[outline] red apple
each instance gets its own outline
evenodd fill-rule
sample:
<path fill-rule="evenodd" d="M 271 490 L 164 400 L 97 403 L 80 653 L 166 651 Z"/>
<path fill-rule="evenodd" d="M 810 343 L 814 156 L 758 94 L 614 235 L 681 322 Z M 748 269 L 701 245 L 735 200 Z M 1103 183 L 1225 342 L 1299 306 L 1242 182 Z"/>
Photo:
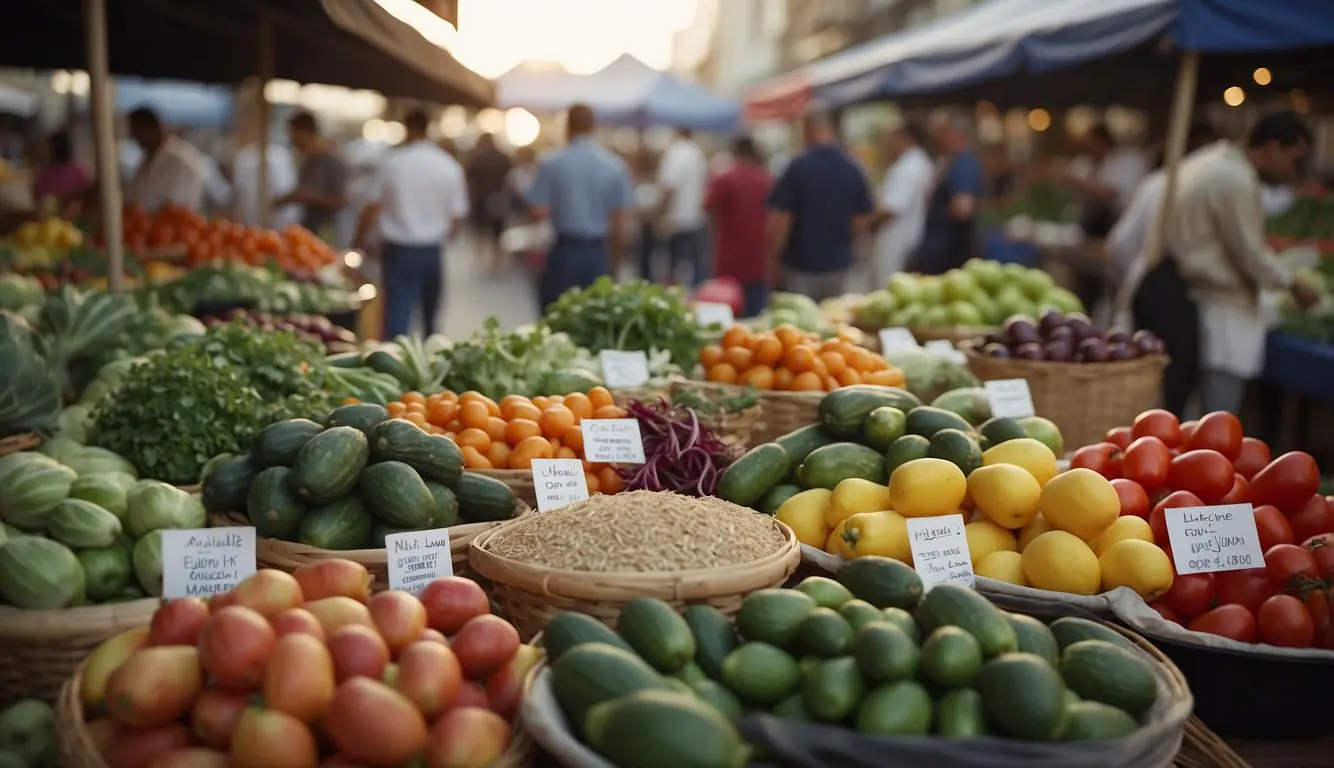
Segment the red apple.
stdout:
<path fill-rule="evenodd" d="M 377 681 L 383 678 L 386 666 L 390 663 L 390 652 L 388 646 L 380 635 L 368 627 L 357 625 L 347 625 L 329 634 L 327 644 L 334 662 L 335 676 L 339 683 L 357 676 L 363 676 Z"/>
<path fill-rule="evenodd" d="M 533 646 L 521 645 L 511 660 L 491 674 L 487 679 L 485 687 L 492 710 L 508 721 L 515 715 L 522 697 L 524 683 L 529 672 L 542 656 L 542 652 Z"/>
<path fill-rule="evenodd" d="M 486 690 L 481 683 L 465 679 L 462 683 L 452 705 L 453 708 L 476 707 L 487 709 L 491 708 L 490 700 Z"/>
<path fill-rule="evenodd" d="M 424 589 L 419 598 L 427 610 L 428 626 L 448 636 L 457 632 L 472 618 L 490 613 L 490 605 L 486 594 L 476 582 L 462 577 L 453 576 L 435 580 Z"/>
<path fill-rule="evenodd" d="M 415 642 L 426 628 L 427 622 L 427 613 L 425 608 L 416 597 L 404 591 L 394 590 L 375 594 L 369 602 L 368 607 L 373 624 L 388 645 L 394 657 L 410 643 Z"/>
<path fill-rule="evenodd" d="M 414 643 L 404 648 L 399 657 L 398 664 L 399 673 L 394 686 L 418 708 L 429 720 L 452 705 L 463 681 L 462 670 L 453 652 L 447 646 L 427 641 Z"/>
<path fill-rule="evenodd" d="M 314 615 L 328 635 L 345 626 L 360 625 L 373 630 L 374 624 L 366 606 L 348 597 L 336 596 L 308 602 L 304 605 L 305 610 Z"/>
<path fill-rule="evenodd" d="M 310 634 L 323 642 L 327 636 L 323 626 L 314 614 L 302 608 L 292 608 L 281 612 L 269 620 L 279 638 L 288 634 L 299 633 Z"/>
<path fill-rule="evenodd" d="M 427 768 L 487 768 L 497 762 L 507 747 L 510 739 L 510 729 L 508 723 L 498 715 L 488 710 L 472 707 L 451 709 L 437 721 L 428 734 L 425 752 Z"/>
<path fill-rule="evenodd" d="M 234 603 L 252 609 L 266 618 L 270 618 L 287 609 L 299 607 L 305 600 L 301 586 L 291 574 L 272 568 L 262 568 L 236 586 L 232 591 Z"/>
<path fill-rule="evenodd" d="M 488 614 L 470 619 L 448 643 L 459 660 L 466 675 L 471 679 L 483 679 L 513 658 L 520 645 L 519 633 L 511 624 L 500 617 Z"/>

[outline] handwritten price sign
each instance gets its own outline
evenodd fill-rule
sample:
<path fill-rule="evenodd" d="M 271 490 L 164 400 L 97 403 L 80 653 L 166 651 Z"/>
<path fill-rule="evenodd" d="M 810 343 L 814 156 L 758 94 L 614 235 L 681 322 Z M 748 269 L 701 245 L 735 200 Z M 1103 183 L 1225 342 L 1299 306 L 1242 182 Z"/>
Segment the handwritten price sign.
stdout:
<path fill-rule="evenodd" d="M 1165 509 L 1165 517 L 1177 573 L 1183 574 L 1241 570 L 1265 566 L 1261 548 L 1252 505 L 1247 504 Z"/>
<path fill-rule="evenodd" d="M 940 517 L 920 518 L 910 518 L 906 521 L 914 567 L 922 581 L 924 589 L 928 590 L 937 584 L 947 582 L 958 582 L 970 587 L 975 586 L 975 578 L 971 563 L 971 556 L 965 531 L 965 522 L 961 514 Z"/>

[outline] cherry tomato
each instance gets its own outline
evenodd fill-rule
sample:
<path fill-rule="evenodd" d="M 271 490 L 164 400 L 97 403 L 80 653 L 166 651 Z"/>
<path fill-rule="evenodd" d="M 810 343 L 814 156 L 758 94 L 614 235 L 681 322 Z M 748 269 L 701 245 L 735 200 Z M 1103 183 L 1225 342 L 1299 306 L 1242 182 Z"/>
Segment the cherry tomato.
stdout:
<path fill-rule="evenodd" d="M 1249 499 L 1249 483 L 1246 478 L 1239 474 L 1234 473 L 1234 480 L 1232 488 L 1224 498 L 1220 500 L 1219 504 L 1237 504 L 1246 503 Z"/>
<path fill-rule="evenodd" d="M 1156 602 L 1168 606 L 1178 614 L 1189 619 L 1204 613 L 1212 606 L 1216 588 L 1215 575 L 1210 573 L 1197 573 L 1176 576 L 1169 590 Z"/>
<path fill-rule="evenodd" d="M 1237 457 L 1233 461 L 1235 471 L 1241 474 L 1249 480 L 1268 465 L 1272 459 L 1271 452 L 1267 444 L 1258 439 L 1250 437 L 1244 437 Z"/>
<path fill-rule="evenodd" d="M 1277 646 L 1299 648 L 1310 647 L 1315 636 L 1314 620 L 1301 599 L 1288 595 L 1276 595 L 1263 602 L 1256 614 L 1259 638 L 1262 642 Z"/>
<path fill-rule="evenodd" d="M 1147 519 L 1150 511 L 1149 498 L 1142 486 L 1135 481 L 1123 478 L 1118 478 L 1111 481 L 1112 487 L 1116 489 L 1120 503 L 1120 516 L 1134 516 Z"/>
<path fill-rule="evenodd" d="M 1121 475 L 1138 483 L 1147 494 L 1162 488 L 1167 480 L 1172 459 L 1170 450 L 1158 437 L 1146 436 L 1135 439 L 1126 450 L 1121 463 Z"/>
<path fill-rule="evenodd" d="M 1181 424 L 1175 415 L 1163 409 L 1151 409 L 1140 414 L 1134 421 L 1132 427 L 1132 435 L 1134 439 L 1146 436 L 1153 436 L 1158 438 L 1170 448 L 1176 447 L 1182 441 Z"/>
<path fill-rule="evenodd" d="M 1311 553 L 1315 561 L 1321 577 L 1327 581 L 1334 581 L 1334 533 L 1326 533 L 1308 537 L 1301 545 Z"/>
<path fill-rule="evenodd" d="M 1255 642 L 1257 629 L 1255 618 L 1251 611 L 1240 605 L 1230 604 L 1217 607 L 1197 617 L 1188 623 L 1187 628 L 1193 631 L 1208 633 L 1247 643 Z"/>
<path fill-rule="evenodd" d="M 1176 491 L 1169 494 L 1156 504 L 1150 513 L 1149 520 L 1155 541 L 1160 546 L 1170 546 L 1170 540 L 1164 510 L 1205 506 L 1204 502 L 1196 495 L 1187 491 Z"/>
<path fill-rule="evenodd" d="M 1119 448 L 1111 443 L 1098 443 L 1082 447 L 1075 452 L 1071 460 L 1071 468 L 1086 468 L 1094 471 L 1109 480 L 1121 477 L 1122 455 Z"/>
<path fill-rule="evenodd" d="M 1185 443 L 1193 435 L 1199 424 L 1199 420 L 1190 420 L 1192 421 L 1183 422 L 1181 425 L 1182 442 Z"/>
<path fill-rule="evenodd" d="M 1301 452 L 1289 452 L 1275 459 L 1251 479 L 1251 500 L 1257 504 L 1271 504 L 1288 514 L 1294 513 L 1314 494 L 1319 490 L 1320 480 L 1319 468 L 1311 455 Z"/>
<path fill-rule="evenodd" d="M 1111 429 L 1107 433 L 1104 441 L 1117 446 L 1124 451 L 1133 440 L 1131 427 L 1125 426 Z"/>
<path fill-rule="evenodd" d="M 1329 502 L 1329 497 L 1322 497 L 1317 494 L 1309 497 L 1303 505 L 1294 512 L 1289 514 L 1288 520 L 1292 528 L 1293 536 L 1293 541 L 1302 541 L 1319 534 L 1334 531 L 1334 503 Z"/>
<path fill-rule="evenodd" d="M 1173 609 L 1160 600 L 1149 604 L 1149 607 L 1156 611 L 1164 619 L 1173 623 L 1182 624 L 1182 617 Z"/>
<path fill-rule="evenodd" d="M 1216 411 L 1202 417 L 1188 439 L 1184 440 L 1184 449 L 1188 451 L 1206 449 L 1217 451 L 1229 460 L 1233 460 L 1240 454 L 1243 437 L 1242 423 L 1237 416 L 1226 411 Z"/>
<path fill-rule="evenodd" d="M 1279 544 L 1293 544 L 1293 530 L 1288 521 L 1277 508 L 1271 505 L 1262 505 L 1254 508 L 1254 517 L 1260 542 L 1261 550 L 1266 552 L 1272 547 Z"/>
<path fill-rule="evenodd" d="M 1206 505 L 1215 504 L 1227 495 L 1233 485 L 1235 473 L 1230 462 L 1221 454 L 1212 450 L 1194 450 L 1185 452 L 1171 460 L 1167 481 L 1168 486 L 1175 489 L 1190 491 L 1200 498 Z"/>
<path fill-rule="evenodd" d="M 1251 611 L 1257 610 L 1260 604 L 1277 591 L 1271 582 L 1267 569 L 1263 568 L 1248 569 L 1215 573 L 1215 599 L 1221 605 L 1235 604 L 1243 606 Z"/>
<path fill-rule="evenodd" d="M 1277 544 L 1265 551 L 1265 564 L 1272 583 L 1276 590 L 1296 589 L 1307 582 L 1316 580 L 1319 574 L 1319 569 L 1312 553 L 1297 544 Z"/>

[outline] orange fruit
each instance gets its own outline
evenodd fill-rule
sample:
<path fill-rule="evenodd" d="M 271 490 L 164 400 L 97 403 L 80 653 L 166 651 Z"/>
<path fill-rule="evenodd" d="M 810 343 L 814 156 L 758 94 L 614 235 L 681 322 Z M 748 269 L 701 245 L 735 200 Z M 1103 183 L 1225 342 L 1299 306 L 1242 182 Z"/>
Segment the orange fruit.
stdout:
<path fill-rule="evenodd" d="M 765 365 L 756 365 L 744 371 L 738 378 L 737 384 L 753 387 L 760 390 L 773 390 L 775 380 L 775 370 Z"/>
<path fill-rule="evenodd" d="M 799 373 L 811 371 L 816 358 L 812 349 L 804 344 L 788 348 L 784 354 L 782 364 L 795 373 Z"/>
<path fill-rule="evenodd" d="M 464 428 L 475 428 L 481 430 L 485 430 L 489 422 L 490 414 L 485 404 L 479 401 L 472 400 L 465 401 L 461 399 L 460 404 L 459 421 Z"/>
<path fill-rule="evenodd" d="M 464 466 L 469 469 L 492 469 L 494 468 L 489 459 L 473 446 L 464 446 L 460 448 L 464 459 Z"/>
<path fill-rule="evenodd" d="M 486 456 L 489 460 L 495 469 L 504 469 L 508 468 L 508 461 L 511 450 L 509 446 L 503 441 L 493 441 L 490 446 Z"/>
<path fill-rule="evenodd" d="M 575 425 L 575 416 L 569 408 L 562 404 L 548 406 L 542 413 L 539 423 L 545 436 L 558 438 Z"/>
<path fill-rule="evenodd" d="M 839 388 L 838 380 L 834 377 L 829 375 L 826 375 L 822 378 L 824 391 L 833 391 Z"/>
<path fill-rule="evenodd" d="M 733 383 L 737 380 L 738 374 L 737 369 L 729 363 L 721 362 L 707 369 L 706 377 L 708 381 L 716 383 Z"/>
<path fill-rule="evenodd" d="M 564 445 L 561 438 L 556 438 L 547 438 L 552 450 L 553 454 L 561 449 Z"/>
<path fill-rule="evenodd" d="M 464 428 L 457 416 L 445 426 L 446 431 L 456 434 L 460 432 Z"/>
<path fill-rule="evenodd" d="M 792 391 L 820 391 L 825 389 L 824 383 L 818 375 L 808 370 L 796 374 L 793 379 L 789 388 Z"/>
<path fill-rule="evenodd" d="M 508 407 L 512 407 L 516 404 L 531 404 L 531 400 L 524 396 L 516 394 L 510 394 L 503 397 L 498 403 L 504 413 Z"/>
<path fill-rule="evenodd" d="M 425 415 L 427 411 L 426 403 L 413 401 L 406 404 L 406 413 L 415 413 Z"/>
<path fill-rule="evenodd" d="M 879 386 L 896 386 L 891 383 L 892 376 L 889 370 L 877 370 L 867 372 L 862 374 L 862 382 L 865 384 Z"/>
<path fill-rule="evenodd" d="M 781 360 L 784 352 L 784 346 L 776 337 L 765 335 L 758 340 L 754 349 L 754 363 L 772 367 Z"/>
<path fill-rule="evenodd" d="M 507 424 L 505 420 L 498 417 L 489 417 L 487 423 L 485 430 L 492 442 L 504 442 L 506 438 Z"/>
<path fill-rule="evenodd" d="M 550 403 L 548 397 L 544 396 L 538 396 L 531 399 L 532 404 L 540 411 L 545 409 Z"/>
<path fill-rule="evenodd" d="M 588 491 L 590 495 L 600 492 L 600 484 L 597 475 L 592 472 L 586 471 L 585 473 L 586 483 L 588 487 Z"/>
<path fill-rule="evenodd" d="M 596 471 L 600 492 L 608 494 L 613 494 L 618 492 L 624 488 L 624 481 L 612 466 L 603 466 Z"/>
<path fill-rule="evenodd" d="M 585 394 L 576 392 L 565 396 L 564 405 L 572 411 L 577 419 L 590 418 L 595 410 L 590 398 Z"/>
<path fill-rule="evenodd" d="M 842 371 L 847 369 L 847 363 L 843 356 L 836 351 L 823 351 L 819 354 L 818 358 L 823 364 L 829 374 L 836 376 Z"/>
<path fill-rule="evenodd" d="M 391 418 L 401 416 L 406 412 L 407 404 L 397 401 L 387 403 L 386 410 Z"/>
<path fill-rule="evenodd" d="M 823 378 L 824 377 L 830 375 L 829 371 L 821 357 L 813 352 L 813 356 L 811 361 L 810 370 Z"/>
<path fill-rule="evenodd" d="M 744 347 L 730 347 L 724 353 L 724 361 L 732 366 L 738 371 L 743 371 L 750 367 L 754 361 L 754 354 L 752 350 Z"/>
<path fill-rule="evenodd" d="M 576 425 L 566 432 L 561 439 L 562 443 L 573 450 L 577 457 L 582 457 L 584 449 L 584 443 L 581 425 Z"/>
<path fill-rule="evenodd" d="M 595 409 L 606 405 L 610 405 L 614 404 L 614 397 L 606 387 L 599 386 L 591 388 L 587 395 Z"/>
<path fill-rule="evenodd" d="M 706 345 L 701 351 L 699 361 L 702 366 L 707 368 L 719 362 L 723 359 L 723 349 L 717 345 Z"/>
<path fill-rule="evenodd" d="M 427 418 L 430 423 L 439 425 L 443 427 L 453 420 L 458 409 L 457 403 L 440 400 L 430 404 L 427 411 Z"/>
<path fill-rule="evenodd" d="M 570 447 L 562 445 L 560 448 L 555 451 L 554 458 L 561 459 L 575 459 L 579 458 L 575 451 Z"/>
<path fill-rule="evenodd" d="M 802 342 L 804 337 L 795 327 L 789 324 L 782 324 L 774 332 L 774 336 L 781 343 L 785 350 L 793 347 Z"/>
<path fill-rule="evenodd" d="M 752 348 L 756 344 L 756 339 L 753 333 L 745 327 L 740 325 L 734 325 L 724 333 L 721 340 L 721 344 L 724 350 L 736 347 Z"/>
<path fill-rule="evenodd" d="M 541 428 L 537 421 L 524 418 L 517 418 L 506 423 L 505 440 L 511 447 L 516 446 L 523 440 L 530 437 L 541 435 Z"/>
<path fill-rule="evenodd" d="M 460 432 L 456 440 L 460 447 L 470 446 L 476 448 L 480 452 L 484 452 L 488 450 L 492 441 L 490 436 L 485 430 L 473 427 L 469 427 Z"/>
<path fill-rule="evenodd" d="M 774 368 L 774 378 L 773 389 L 777 391 L 786 391 L 790 389 L 795 375 L 792 371 L 784 367 Z"/>
<path fill-rule="evenodd" d="M 402 418 L 420 427 L 424 428 L 428 423 L 425 414 L 414 411 L 410 411 L 403 415 Z"/>
<path fill-rule="evenodd" d="M 864 383 L 861 374 L 855 369 L 847 368 L 834 377 L 840 386 L 852 386 Z"/>
<path fill-rule="evenodd" d="M 550 443 L 544 438 L 540 436 L 534 436 L 526 439 L 514 446 L 509 455 L 509 465 L 511 469 L 531 469 L 533 459 L 543 459 L 552 458 L 553 452 Z"/>
<path fill-rule="evenodd" d="M 610 405 L 598 408 L 595 412 L 593 418 L 596 419 L 617 419 L 626 418 L 628 412 L 623 408 L 616 405 Z"/>
<path fill-rule="evenodd" d="M 526 399 L 522 402 L 513 402 L 508 405 L 501 404 L 502 416 L 505 420 L 510 421 L 517 419 L 523 419 L 536 421 L 540 418 L 541 412 L 532 402 Z"/>
<path fill-rule="evenodd" d="M 888 370 L 889 365 L 882 355 L 874 353 L 869 353 L 867 359 L 867 364 L 866 371 L 883 371 Z"/>
<path fill-rule="evenodd" d="M 415 391 L 410 391 L 405 393 L 400 397 L 400 401 L 406 404 L 411 404 L 415 403 L 424 405 L 426 401 L 426 397 L 422 393 Z"/>

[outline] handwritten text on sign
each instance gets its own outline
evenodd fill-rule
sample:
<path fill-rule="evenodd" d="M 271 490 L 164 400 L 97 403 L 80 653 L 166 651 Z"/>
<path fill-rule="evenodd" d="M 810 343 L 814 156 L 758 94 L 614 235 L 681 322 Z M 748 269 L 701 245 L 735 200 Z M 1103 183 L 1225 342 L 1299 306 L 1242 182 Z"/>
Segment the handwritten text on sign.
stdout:
<path fill-rule="evenodd" d="M 536 498 L 539 512 L 545 512 L 562 507 L 574 502 L 589 499 L 589 493 L 582 463 L 579 459 L 535 459 L 531 462 Z"/>
<path fill-rule="evenodd" d="M 993 417 L 1021 418 L 1035 416 L 1036 414 L 1028 382 L 1023 379 L 985 381 L 984 385 L 991 407 Z"/>
<path fill-rule="evenodd" d="M 909 329 L 901 327 L 881 328 L 878 334 L 882 351 L 906 348 L 915 348 L 919 346 L 918 341 Z"/>
<path fill-rule="evenodd" d="M 645 455 L 638 419 L 586 419 L 581 422 L 585 457 L 591 463 L 616 463 L 639 464 L 645 463 Z"/>
<path fill-rule="evenodd" d="M 163 596 L 168 598 L 205 597 L 229 590 L 256 572 L 256 532 L 254 527 L 229 527 L 213 529 L 162 530 Z"/>
<path fill-rule="evenodd" d="M 1266 566 L 1251 504 L 1231 504 L 1218 506 L 1165 509 L 1165 517 L 1176 571 L 1181 574 L 1241 570 Z"/>
<path fill-rule="evenodd" d="M 406 591 L 417 595 L 434 580 L 453 576 L 449 536 L 447 528 L 434 530 L 407 532 L 385 536 L 385 541 L 390 589 Z"/>
<path fill-rule="evenodd" d="M 606 386 L 613 388 L 639 387 L 644 385 L 650 377 L 647 356 L 643 351 L 602 350 L 599 356 Z"/>
<path fill-rule="evenodd" d="M 694 306 L 697 321 L 701 326 L 708 328 L 714 325 L 720 325 L 724 327 L 730 327 L 734 321 L 734 315 L 732 307 L 728 304 L 711 302 L 697 302 Z"/>
<path fill-rule="evenodd" d="M 956 514 L 941 517 L 919 518 L 910 518 L 906 521 L 914 567 L 922 581 L 924 588 L 928 590 L 937 584 L 947 582 L 958 582 L 971 587 L 975 584 L 970 552 L 965 531 L 965 522 L 962 515 Z"/>

